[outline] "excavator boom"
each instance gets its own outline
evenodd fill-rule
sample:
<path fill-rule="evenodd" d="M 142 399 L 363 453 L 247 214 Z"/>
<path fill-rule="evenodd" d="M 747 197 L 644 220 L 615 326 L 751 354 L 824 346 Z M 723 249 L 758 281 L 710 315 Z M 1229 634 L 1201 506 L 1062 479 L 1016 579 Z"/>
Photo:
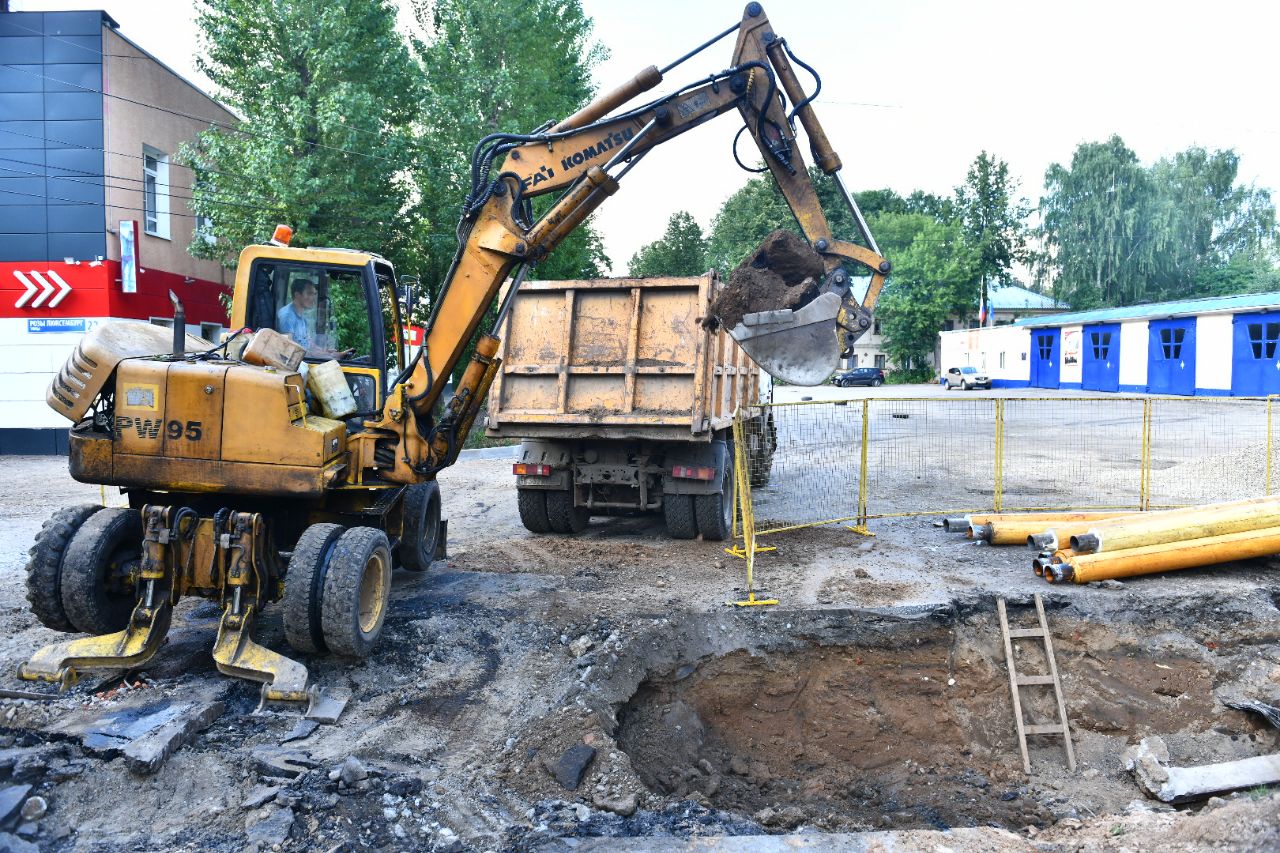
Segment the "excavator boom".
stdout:
<path fill-rule="evenodd" d="M 841 160 L 832 148 L 792 67 L 793 54 L 772 28 L 759 3 L 748 3 L 742 21 L 663 70 L 652 67 L 563 121 L 530 134 L 494 134 L 480 141 L 472 160 L 473 181 L 459 228 L 459 248 L 426 327 L 425 344 L 397 392 L 389 395 L 382 419 L 369 425 L 395 431 L 403 438 L 394 472 L 383 474 L 407 481 L 450 463 L 457 447 L 457 426 L 473 418 L 484 394 L 464 378 L 441 423 L 431 419 L 445 384 L 507 277 L 521 267 L 499 316 L 503 316 L 525 271 L 545 257 L 619 187 L 619 181 L 653 148 L 736 108 L 809 244 L 821 255 L 826 273 L 819 296 L 803 308 L 750 313 L 728 331 L 758 364 L 773 375 L 798 384 L 816 384 L 826 379 L 871 323 L 870 316 L 889 270 L 852 196 L 840 179 Z M 670 69 L 734 32 L 738 33 L 731 67 L 644 105 L 624 108 L 634 97 L 658 85 Z M 823 209 L 796 140 L 796 119 L 805 129 L 817 167 L 836 178 L 859 230 L 862 244 L 837 238 Z M 850 264 L 867 269 L 871 281 L 860 303 L 852 297 Z M 532 198 L 558 192 L 561 196 L 539 220 L 532 217 Z M 486 386 L 497 366 L 481 355 L 479 367 L 467 373 Z M 417 434 L 405 424 L 405 406 L 417 417 Z M 483 351 L 496 352 L 496 338 L 487 334 Z"/>

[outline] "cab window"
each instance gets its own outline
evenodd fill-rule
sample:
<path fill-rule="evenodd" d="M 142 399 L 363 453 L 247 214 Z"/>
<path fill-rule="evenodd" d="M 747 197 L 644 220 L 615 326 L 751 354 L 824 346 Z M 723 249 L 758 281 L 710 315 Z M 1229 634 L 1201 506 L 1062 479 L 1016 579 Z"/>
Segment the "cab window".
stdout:
<path fill-rule="evenodd" d="M 307 358 L 323 360 L 337 358 L 343 361 L 362 360 L 368 364 L 372 354 L 373 338 L 361 269 L 261 260 L 255 263 L 252 275 L 252 313 L 248 323 L 255 328 L 270 327 L 305 347 Z"/>

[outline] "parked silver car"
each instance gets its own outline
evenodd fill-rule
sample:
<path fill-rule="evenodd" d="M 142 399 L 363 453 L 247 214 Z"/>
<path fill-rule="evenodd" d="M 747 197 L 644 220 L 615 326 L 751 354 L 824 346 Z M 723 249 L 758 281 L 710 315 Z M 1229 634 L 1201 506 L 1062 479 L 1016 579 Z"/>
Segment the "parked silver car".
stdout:
<path fill-rule="evenodd" d="M 980 371 L 972 366 L 951 367 L 943 376 L 947 390 L 958 387 L 964 390 L 969 390 L 975 388 L 991 388 L 991 381 L 984 371 Z"/>

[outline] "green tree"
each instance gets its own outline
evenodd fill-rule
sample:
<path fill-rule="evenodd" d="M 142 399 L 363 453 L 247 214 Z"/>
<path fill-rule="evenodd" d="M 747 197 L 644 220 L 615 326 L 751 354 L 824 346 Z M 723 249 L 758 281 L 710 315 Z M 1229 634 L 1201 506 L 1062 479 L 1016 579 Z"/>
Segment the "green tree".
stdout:
<path fill-rule="evenodd" d="M 414 42 L 425 72 L 426 91 L 421 119 L 423 136 L 428 142 L 425 172 L 420 180 L 422 208 L 432 252 L 423 273 L 433 291 L 444 278 L 456 247 L 455 231 L 464 199 L 471 187 L 471 153 L 482 138 L 494 132 L 528 133 L 548 122 L 567 117 L 589 101 L 593 93 L 591 70 L 608 52 L 591 39 L 592 23 L 577 0 L 497 0 L 488 4 L 466 0 L 412 0 L 413 13 L 426 35 L 425 41 Z M 565 240 L 530 276 L 549 279 L 597 277 L 610 265 L 598 235 L 588 222 Z M 534 212 L 540 214 L 550 205 L 550 200 L 538 199 Z"/>
<path fill-rule="evenodd" d="M 1194 146 L 1146 169 L 1116 135 L 1104 143 L 1088 143 L 1078 146 L 1069 169 L 1054 163 L 1046 174 L 1046 194 L 1041 203 L 1043 217 L 1042 238 L 1045 248 L 1037 264 L 1038 280 L 1052 284 L 1055 294 L 1077 308 L 1135 303 L 1229 292 L 1230 286 L 1253 290 L 1272 280 L 1277 216 L 1268 191 L 1237 185 L 1238 159 L 1233 151 L 1208 151 Z"/>
<path fill-rule="evenodd" d="M 192 209 L 213 222 L 190 246 L 191 253 L 232 265 L 244 245 L 265 240 L 278 222 L 294 226 L 299 244 L 346 246 L 378 251 L 403 267 L 414 260 L 417 235 L 411 201 L 413 189 L 409 173 L 417 154 L 411 128 L 421 101 L 420 74 L 405 44 L 395 31 L 395 8 L 386 0 L 351 0 L 338 4 L 314 0 L 202 0 L 198 13 L 202 50 L 196 64 L 214 83 L 217 96 L 242 118 L 235 129 L 212 127 L 181 153 L 195 170 Z"/>
<path fill-rule="evenodd" d="M 1154 201 L 1151 178 L 1119 136 L 1113 136 L 1104 143 L 1082 143 L 1075 151 L 1069 168 L 1053 163 L 1046 172 L 1045 193 L 1041 200 L 1043 250 L 1037 261 L 1037 276 L 1051 284 L 1054 295 L 1078 310 L 1105 305 L 1127 305 L 1142 301 L 1146 294 L 1153 246 L 1147 229 Z"/>
<path fill-rule="evenodd" d="M 907 380 L 927 380 L 932 374 L 930 358 L 939 332 L 949 316 L 972 310 L 972 285 L 981 266 L 981 254 L 967 241 L 960 223 L 941 223 L 925 214 L 889 214 L 877 220 L 883 233 L 895 240 L 910 238 L 910 242 L 896 254 L 893 269 L 880 299 L 878 312 L 889 358 Z"/>
<path fill-rule="evenodd" d="M 1209 152 L 1202 148 L 1194 147 L 1156 163 L 1150 171 L 1155 194 L 1150 227 L 1154 252 L 1148 297 L 1166 299 L 1205 295 L 1207 273 L 1233 266 L 1228 277 L 1237 278 L 1242 270 L 1264 264 L 1274 243 L 1275 209 L 1266 191 L 1236 185 L 1238 158 L 1232 150 Z"/>
<path fill-rule="evenodd" d="M 976 295 L 982 300 L 989 300 L 989 285 L 994 282 L 1009 282 L 1013 264 L 1026 258 L 1026 245 L 1028 206 L 1024 200 L 1015 198 L 1017 184 L 1009 176 L 1007 163 L 990 155 L 984 149 L 975 159 L 968 170 L 965 183 L 957 188 L 955 210 L 962 225 L 965 239 L 978 258 Z"/>
<path fill-rule="evenodd" d="M 706 249 L 707 241 L 693 216 L 685 211 L 677 211 L 670 218 L 664 235 L 658 240 L 643 246 L 633 255 L 629 264 L 629 275 L 636 277 L 659 276 L 688 276 L 699 275 L 707 271 Z"/>

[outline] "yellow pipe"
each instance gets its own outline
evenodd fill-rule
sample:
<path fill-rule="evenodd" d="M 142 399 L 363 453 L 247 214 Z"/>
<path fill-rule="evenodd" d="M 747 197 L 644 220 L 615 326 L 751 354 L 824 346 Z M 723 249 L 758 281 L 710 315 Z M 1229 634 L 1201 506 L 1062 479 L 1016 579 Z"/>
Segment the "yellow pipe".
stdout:
<path fill-rule="evenodd" d="M 973 514 L 966 517 L 971 525 L 981 525 L 996 521 L 1071 521 L 1104 520 L 1127 515 L 1135 515 L 1140 512 L 1136 509 L 1125 511 L 1079 511 L 1008 513 Z"/>
<path fill-rule="evenodd" d="M 1280 553 L 1280 526 L 1219 536 L 1141 547 L 1123 551 L 1073 556 L 1061 564 L 1049 567 L 1044 577 L 1051 582 L 1068 580 L 1081 584 L 1094 581 L 1211 565 L 1272 555 Z"/>
<path fill-rule="evenodd" d="M 1091 525 L 1088 529 L 1071 537 L 1070 546 L 1079 553 L 1127 550 L 1138 547 L 1205 538 L 1246 531 L 1280 526 L 1280 498 L 1268 497 L 1249 501 L 1193 507 L 1153 514 L 1149 516 L 1112 520 Z"/>
<path fill-rule="evenodd" d="M 1036 576 L 1043 576 L 1045 567 L 1063 562 L 1075 554 L 1071 549 L 1061 549 L 1052 552 L 1051 554 L 1047 552 L 1042 552 L 1032 559 L 1032 567 Z"/>
<path fill-rule="evenodd" d="M 1027 545 L 1030 537 L 1044 533 L 1051 528 L 1056 535 L 1056 541 L 1065 544 L 1071 535 L 1083 534 L 1096 523 L 1090 520 L 1060 521 L 1033 520 L 1025 521 L 1008 521 L 994 520 L 986 524 L 973 527 L 975 538 L 985 539 L 990 545 Z"/>

